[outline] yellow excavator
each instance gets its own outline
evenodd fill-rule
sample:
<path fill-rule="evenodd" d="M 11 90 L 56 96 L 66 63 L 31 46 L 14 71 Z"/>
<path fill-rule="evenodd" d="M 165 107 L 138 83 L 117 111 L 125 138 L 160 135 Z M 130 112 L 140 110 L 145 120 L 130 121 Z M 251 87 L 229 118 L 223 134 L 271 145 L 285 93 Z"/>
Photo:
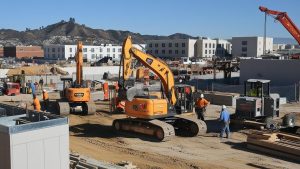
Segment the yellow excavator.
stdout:
<path fill-rule="evenodd" d="M 135 87 L 127 89 L 125 99 L 125 114 L 130 117 L 121 119 L 117 119 L 113 121 L 113 127 L 118 131 L 129 132 L 133 132 L 146 135 L 152 139 L 156 139 L 160 141 L 166 141 L 176 135 L 190 136 L 191 137 L 196 136 L 200 133 L 205 133 L 207 129 L 205 122 L 190 117 L 179 115 L 176 112 L 174 106 L 177 100 L 175 90 L 174 76 L 168 66 L 165 62 L 132 46 L 132 41 L 129 35 L 124 41 L 123 46 L 122 55 L 123 80 L 122 84 L 125 85 L 126 80 L 128 80 L 132 73 L 132 61 L 133 57 L 141 63 L 147 68 L 151 69 L 160 79 L 163 87 L 163 99 L 149 94 L 145 94 L 145 90 Z M 122 89 L 126 88 L 123 85 Z"/>
<path fill-rule="evenodd" d="M 75 55 L 76 63 L 76 80 L 73 82 L 72 78 L 70 78 L 62 79 L 64 83 L 63 100 L 64 101 L 58 102 L 58 106 L 59 114 L 62 115 L 67 115 L 71 113 L 86 115 L 94 114 L 96 111 L 96 107 L 94 103 L 90 101 L 90 88 L 86 87 L 84 84 L 83 77 L 82 79 L 83 73 L 82 67 L 83 65 L 83 47 L 82 42 L 78 41 L 77 48 L 76 57 Z"/>

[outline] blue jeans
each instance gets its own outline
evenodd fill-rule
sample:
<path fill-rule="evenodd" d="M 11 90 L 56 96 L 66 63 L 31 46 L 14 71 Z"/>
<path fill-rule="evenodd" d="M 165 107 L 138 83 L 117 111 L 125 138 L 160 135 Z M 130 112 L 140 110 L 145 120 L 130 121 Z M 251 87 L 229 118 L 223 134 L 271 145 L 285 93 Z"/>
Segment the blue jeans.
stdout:
<path fill-rule="evenodd" d="M 223 138 L 224 132 L 226 132 L 226 136 L 228 139 L 230 135 L 229 122 L 221 122 L 222 124 L 221 132 L 220 133 L 220 137 Z"/>

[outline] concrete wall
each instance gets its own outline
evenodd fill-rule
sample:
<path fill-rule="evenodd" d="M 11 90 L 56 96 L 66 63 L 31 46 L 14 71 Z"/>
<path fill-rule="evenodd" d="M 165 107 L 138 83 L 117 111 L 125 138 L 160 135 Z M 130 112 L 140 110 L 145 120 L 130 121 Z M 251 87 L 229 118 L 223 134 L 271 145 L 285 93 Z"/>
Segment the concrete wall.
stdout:
<path fill-rule="evenodd" d="M 242 83 L 246 80 L 252 78 L 263 79 L 267 79 L 271 80 L 271 85 L 290 85 L 292 84 L 299 83 L 300 79 L 298 72 L 300 72 L 300 60 L 272 60 L 252 59 L 243 59 L 240 63 L 240 82 Z"/>

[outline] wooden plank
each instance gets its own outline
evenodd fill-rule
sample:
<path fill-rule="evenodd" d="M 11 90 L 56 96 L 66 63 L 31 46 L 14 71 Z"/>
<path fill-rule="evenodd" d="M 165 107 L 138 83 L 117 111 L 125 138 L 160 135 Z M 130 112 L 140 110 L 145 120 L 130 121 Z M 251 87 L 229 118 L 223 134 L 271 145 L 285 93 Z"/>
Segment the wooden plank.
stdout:
<path fill-rule="evenodd" d="M 289 147 L 277 144 L 275 144 L 271 142 L 263 140 L 259 140 L 248 138 L 247 139 L 247 143 L 249 143 L 265 147 L 276 150 L 287 153 L 300 156 L 300 150 L 299 150 Z"/>
<path fill-rule="evenodd" d="M 281 133 L 277 133 L 278 136 L 282 136 L 286 139 L 294 140 L 299 141 L 300 141 L 300 137 L 298 136 L 284 133 L 279 132 Z"/>
<path fill-rule="evenodd" d="M 299 156 L 293 155 L 278 151 L 274 150 L 259 146 L 251 144 L 247 144 L 247 148 L 253 150 L 262 152 L 268 154 L 279 157 L 291 160 L 294 160 L 296 162 L 300 162 L 300 160 Z"/>

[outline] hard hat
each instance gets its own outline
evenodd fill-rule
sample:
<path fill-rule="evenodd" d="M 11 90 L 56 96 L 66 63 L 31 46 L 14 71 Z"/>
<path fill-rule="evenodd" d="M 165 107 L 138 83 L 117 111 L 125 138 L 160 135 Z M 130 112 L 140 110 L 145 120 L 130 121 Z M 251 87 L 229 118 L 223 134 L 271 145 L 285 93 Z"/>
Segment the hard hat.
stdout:
<path fill-rule="evenodd" d="M 199 96 L 202 98 L 204 98 L 204 95 L 202 94 Z"/>
<path fill-rule="evenodd" d="M 43 92 L 46 92 L 45 88 L 44 90 L 43 88 Z"/>
<path fill-rule="evenodd" d="M 222 105 L 222 109 L 226 109 L 226 106 L 224 105 Z"/>

